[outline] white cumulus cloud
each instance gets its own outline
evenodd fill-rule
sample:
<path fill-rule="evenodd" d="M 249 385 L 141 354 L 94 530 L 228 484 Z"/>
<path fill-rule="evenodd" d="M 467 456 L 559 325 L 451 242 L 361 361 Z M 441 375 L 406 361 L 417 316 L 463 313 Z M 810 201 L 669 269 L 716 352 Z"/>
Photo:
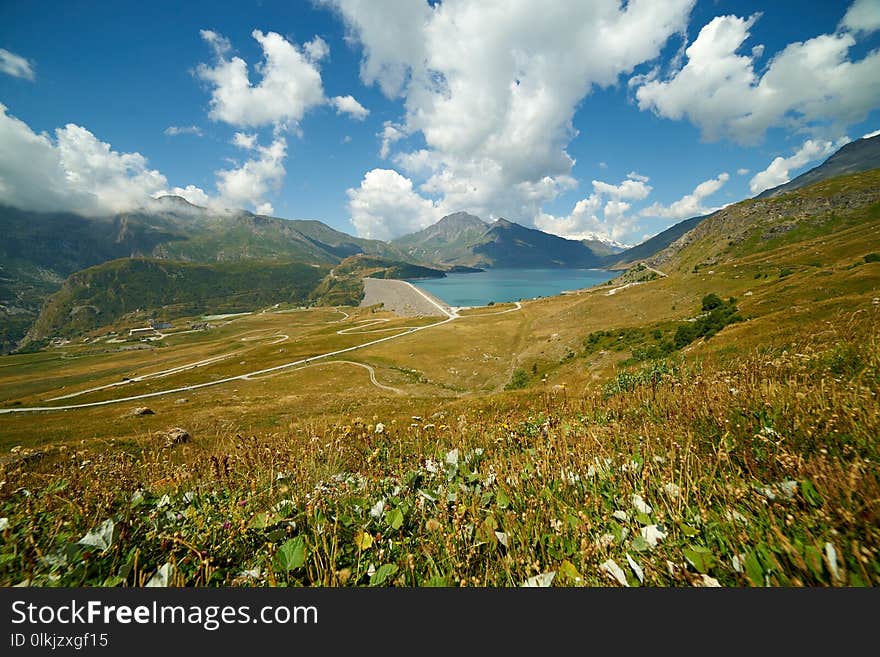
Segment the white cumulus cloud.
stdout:
<path fill-rule="evenodd" d="M 403 126 L 398 125 L 391 121 L 385 121 L 383 125 L 383 130 L 378 134 L 381 138 L 381 145 L 379 153 L 380 158 L 385 159 L 389 156 L 391 145 L 396 142 L 402 139 L 406 136 Z"/>
<path fill-rule="evenodd" d="M 751 193 L 756 194 L 768 189 L 785 183 L 790 180 L 790 172 L 803 167 L 809 163 L 828 156 L 849 141 L 848 137 L 835 142 L 820 140 L 806 140 L 794 154 L 788 157 L 779 156 L 773 159 L 766 169 L 757 173 L 749 182 Z"/>
<path fill-rule="evenodd" d="M 214 201 L 205 191 L 198 187 L 190 184 L 185 187 L 174 187 L 165 193 L 182 197 L 190 203 L 194 205 L 205 207 L 214 205 Z M 159 196 L 163 194 L 157 194 L 154 196 Z"/>
<path fill-rule="evenodd" d="M 35 78 L 33 67 L 27 59 L 0 47 L 0 72 L 16 77 L 33 81 Z"/>
<path fill-rule="evenodd" d="M 364 107 L 350 94 L 345 96 L 338 96 L 334 97 L 330 100 L 331 104 L 335 107 L 337 114 L 345 113 L 358 120 L 364 120 L 369 114 L 369 110 Z"/>
<path fill-rule="evenodd" d="M 425 228 L 440 219 L 443 214 L 442 210 L 433 202 L 422 197 L 413 189 L 412 181 L 396 171 L 389 169 L 373 169 L 365 174 L 358 188 L 347 190 L 349 200 L 348 205 L 352 222 L 358 234 L 364 237 L 375 239 L 389 239 Z"/>
<path fill-rule="evenodd" d="M 850 51 L 857 43 L 852 33 L 844 31 L 820 35 L 802 42 L 791 43 L 773 56 L 762 72 L 755 69 L 756 54 L 740 54 L 752 27 L 759 18 L 757 14 L 747 18 L 730 15 L 716 17 L 701 29 L 697 38 L 686 50 L 687 63 L 666 79 L 656 79 L 639 84 L 636 93 L 640 109 L 653 111 L 660 116 L 676 120 L 686 118 L 699 127 L 704 137 L 711 140 L 727 137 L 741 143 L 753 143 L 761 139 L 768 128 L 777 126 L 841 135 L 849 125 L 863 121 L 871 110 L 880 105 L 880 51 L 872 50 L 859 60 L 850 58 Z"/>
<path fill-rule="evenodd" d="M 324 104 L 325 100 L 321 76 L 314 57 L 324 51 L 313 41 L 308 51 L 304 51 L 277 33 L 254 30 L 251 34 L 263 50 L 263 60 L 257 68 L 261 78 L 256 84 L 251 81 L 247 63 L 240 57 L 227 58 L 231 47 L 228 40 L 212 31 L 201 30 L 202 38 L 213 47 L 216 61 L 212 65 L 200 64 L 196 70 L 199 77 L 212 86 L 210 117 L 236 126 L 255 127 L 272 124 L 298 124 L 309 109 Z"/>
<path fill-rule="evenodd" d="M 167 189 L 168 181 L 164 175 L 148 166 L 147 159 L 138 152 L 126 153 L 113 150 L 110 144 L 101 141 L 86 128 L 72 124 L 56 129 L 53 136 L 34 133 L 26 123 L 6 113 L 6 107 L 0 104 L 0 203 L 33 210 L 54 211 L 68 210 L 89 214 L 113 213 L 137 207 Z"/>
<path fill-rule="evenodd" d="M 321 37 L 316 35 L 313 40 L 304 44 L 303 48 L 309 60 L 313 62 L 317 62 L 327 57 L 330 51 L 329 46 Z"/>
<path fill-rule="evenodd" d="M 258 143 L 256 135 L 237 132 L 232 142 L 237 146 L 250 152 L 251 157 L 238 167 L 216 171 L 218 196 L 217 203 L 226 207 L 239 208 L 249 205 L 259 214 L 271 214 L 274 207 L 264 198 L 270 191 L 278 191 L 286 174 L 284 164 L 287 148 L 286 138 L 277 135 L 269 146 L 263 146 Z"/>
<path fill-rule="evenodd" d="M 54 135 L 34 133 L 28 125 L 7 113 L 7 108 L 0 103 L 0 203 L 37 211 L 70 211 L 91 215 L 111 214 L 143 207 L 153 198 L 168 194 L 178 195 L 193 204 L 218 210 L 249 206 L 261 213 L 272 213 L 272 206 L 264 197 L 281 185 L 285 175 L 284 161 L 287 145 L 284 137 L 276 136 L 268 147 L 260 145 L 256 135 L 240 132 L 235 135 L 232 143 L 248 152 L 247 159 L 238 166 L 216 172 L 217 194 L 212 194 L 195 185 L 170 186 L 166 176 L 151 167 L 143 154 L 116 151 L 84 127 L 72 124 L 56 129 Z"/>
<path fill-rule="evenodd" d="M 602 239 L 608 241 L 620 242 L 628 237 L 638 228 L 636 215 L 629 212 L 633 206 L 629 201 L 645 200 L 650 194 L 653 188 L 647 184 L 650 178 L 631 171 L 628 177 L 616 185 L 598 180 L 592 180 L 593 194 L 578 201 L 569 215 L 561 217 L 542 212 L 535 218 L 535 225 L 542 230 L 571 239 Z"/>
<path fill-rule="evenodd" d="M 620 76 L 657 57 L 670 36 L 684 31 L 693 0 L 663 2 L 600 0 L 573 3 L 565 0 L 549 0 L 538 5 L 527 0 L 486 0 L 478 3 L 450 0 L 432 6 L 421 2 L 361 2 L 357 0 L 321 0 L 341 13 L 352 41 L 362 45 L 361 79 L 367 84 L 377 84 L 388 98 L 403 98 L 404 116 L 381 132 L 381 157 L 389 157 L 396 139 L 403 135 L 422 136 L 432 164 L 420 168 L 427 178 L 417 181 L 419 193 L 433 197 L 443 207 L 468 209 L 485 217 L 501 215 L 527 224 L 537 219 L 542 204 L 577 185 L 571 174 L 574 161 L 565 149 L 577 133 L 571 121 L 580 102 L 592 89 L 616 84 Z M 426 164 L 426 158 L 417 155 L 411 163 Z"/>
<path fill-rule="evenodd" d="M 841 27 L 857 32 L 871 32 L 880 29 L 880 0 L 856 0 L 849 8 L 841 22 Z"/>
<path fill-rule="evenodd" d="M 699 183 L 693 191 L 667 206 L 657 202 L 639 212 L 641 216 L 660 217 L 678 220 L 708 214 L 718 209 L 718 207 L 708 207 L 704 204 L 704 200 L 718 192 L 729 179 L 729 174 L 725 172 L 714 178 Z"/>

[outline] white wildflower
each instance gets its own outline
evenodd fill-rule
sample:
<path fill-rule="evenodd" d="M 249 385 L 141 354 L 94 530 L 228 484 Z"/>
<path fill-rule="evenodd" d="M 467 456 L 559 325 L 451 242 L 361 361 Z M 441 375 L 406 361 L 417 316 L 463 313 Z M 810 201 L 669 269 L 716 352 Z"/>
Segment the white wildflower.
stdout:
<path fill-rule="evenodd" d="M 696 586 L 715 588 L 721 586 L 717 579 L 705 574 L 701 574 L 701 579 L 697 582 Z"/>
<path fill-rule="evenodd" d="M 639 513 L 650 514 L 652 511 L 652 507 L 644 501 L 644 499 L 639 494 L 634 494 L 632 497 L 632 502 L 633 506 Z"/>
<path fill-rule="evenodd" d="M 640 583 L 644 583 L 644 574 L 643 570 L 635 560 L 627 552 L 626 557 L 627 561 L 630 567 L 633 571 L 638 579 Z"/>
<path fill-rule="evenodd" d="M 669 497 L 673 498 L 677 498 L 680 494 L 681 490 L 679 486 L 671 482 L 664 485 L 663 490 Z"/>
<path fill-rule="evenodd" d="M 547 587 L 551 586 L 556 574 L 555 570 L 550 572 L 542 573 L 529 578 L 520 586 L 525 587 Z"/>
<path fill-rule="evenodd" d="M 622 569 L 618 566 L 614 560 L 610 559 L 599 566 L 600 570 L 607 574 L 619 584 L 625 587 L 630 587 L 626 579 L 625 574 Z"/>
<path fill-rule="evenodd" d="M 667 537 L 667 533 L 660 530 L 657 525 L 652 524 L 641 528 L 640 532 L 642 537 L 648 544 L 652 548 L 657 546 L 658 542 L 666 538 Z"/>
<path fill-rule="evenodd" d="M 792 499 L 797 491 L 798 482 L 794 480 L 787 480 L 779 483 L 776 486 L 784 498 L 788 499 Z"/>
<path fill-rule="evenodd" d="M 839 581 L 840 575 L 837 562 L 837 555 L 836 550 L 830 542 L 825 542 L 825 554 L 829 569 L 834 579 Z"/>

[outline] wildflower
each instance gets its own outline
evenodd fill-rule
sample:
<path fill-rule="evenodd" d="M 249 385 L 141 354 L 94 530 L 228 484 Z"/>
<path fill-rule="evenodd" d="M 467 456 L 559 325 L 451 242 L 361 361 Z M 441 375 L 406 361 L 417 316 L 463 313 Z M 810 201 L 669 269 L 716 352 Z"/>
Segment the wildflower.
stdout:
<path fill-rule="evenodd" d="M 385 498 L 382 498 L 373 505 L 370 510 L 370 516 L 374 518 L 380 518 L 384 510 L 385 502 Z"/>
<path fill-rule="evenodd" d="M 657 547 L 658 542 L 666 538 L 667 534 L 659 529 L 657 525 L 652 524 L 644 527 L 640 530 L 642 538 L 647 542 L 650 547 Z"/>
<path fill-rule="evenodd" d="M 840 580 L 840 574 L 838 569 L 836 548 L 829 542 L 825 542 L 825 554 L 829 570 L 835 580 Z"/>
<path fill-rule="evenodd" d="M 624 587 L 629 587 L 624 571 L 618 566 L 614 560 L 610 559 L 600 565 L 599 568 L 613 579 L 619 584 Z"/>
<path fill-rule="evenodd" d="M 383 434 L 385 430 L 385 425 L 380 422 L 375 425 L 374 433 L 377 434 Z"/>
<path fill-rule="evenodd" d="M 639 494 L 634 494 L 632 497 L 632 502 L 633 506 L 639 513 L 650 514 L 652 511 L 652 507 L 644 501 L 644 499 Z"/>
<path fill-rule="evenodd" d="M 670 482 L 664 485 L 663 489 L 666 494 L 672 498 L 677 498 L 680 493 L 680 487 L 675 484 Z"/>
<path fill-rule="evenodd" d="M 547 587 L 551 586 L 556 574 L 555 570 L 550 572 L 542 573 L 529 578 L 520 586 L 525 587 Z"/>
<path fill-rule="evenodd" d="M 631 568 L 638 579 L 640 583 L 644 583 L 644 574 L 643 570 L 635 560 L 634 560 L 628 552 L 625 556 L 628 563 Z"/>
<path fill-rule="evenodd" d="M 228 530 L 231 529 L 232 526 L 231 522 L 227 520 L 223 524 L 223 528 L 224 530 Z"/>

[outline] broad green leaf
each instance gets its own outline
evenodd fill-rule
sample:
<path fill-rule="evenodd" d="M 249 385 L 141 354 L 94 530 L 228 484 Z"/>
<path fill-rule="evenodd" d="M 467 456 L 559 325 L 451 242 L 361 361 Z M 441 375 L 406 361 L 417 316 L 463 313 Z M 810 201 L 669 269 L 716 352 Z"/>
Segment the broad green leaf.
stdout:
<path fill-rule="evenodd" d="M 764 586 L 764 581 L 763 570 L 755 552 L 749 552 L 746 557 L 745 562 L 745 569 L 747 577 L 751 584 L 755 586 Z"/>
<path fill-rule="evenodd" d="M 779 571 L 780 569 L 779 564 L 776 558 L 768 547 L 762 543 L 757 546 L 757 555 L 764 571 Z"/>
<path fill-rule="evenodd" d="M 399 508 L 395 508 L 386 513 L 385 517 L 385 521 L 392 529 L 397 530 L 403 525 L 404 520 L 404 516 Z"/>
<path fill-rule="evenodd" d="M 644 513 L 637 513 L 636 519 L 639 523 L 645 526 L 652 524 L 652 521 L 648 515 Z"/>
<path fill-rule="evenodd" d="M 701 574 L 707 574 L 716 561 L 708 548 L 701 546 L 692 546 L 683 550 L 683 554 L 689 563 Z"/>
<path fill-rule="evenodd" d="M 97 528 L 90 531 L 78 541 L 79 544 L 105 551 L 112 546 L 118 533 L 115 529 L 115 522 L 111 519 L 107 519 Z"/>
<path fill-rule="evenodd" d="M 398 571 L 398 566 L 394 564 L 384 564 L 378 568 L 374 574 L 370 578 L 369 586 L 380 586 L 383 584 Z"/>
<path fill-rule="evenodd" d="M 499 489 L 496 495 L 496 503 L 499 509 L 504 509 L 509 506 L 510 500 L 506 493 L 502 490 Z"/>
<path fill-rule="evenodd" d="M 175 568 L 170 562 L 167 562 L 159 567 L 150 579 L 145 585 L 147 587 L 168 587 L 173 577 Z"/>
<path fill-rule="evenodd" d="M 306 561 L 306 548 L 305 539 L 302 535 L 285 542 L 278 550 L 275 557 L 275 564 L 281 571 L 290 571 L 302 567 Z"/>
<path fill-rule="evenodd" d="M 799 482 L 801 492 L 807 503 L 814 507 L 820 507 L 823 502 L 823 498 L 813 483 L 809 480 L 803 480 Z"/>
<path fill-rule="evenodd" d="M 699 534 L 699 530 L 696 529 L 688 525 L 682 524 L 681 523 L 680 528 L 683 534 L 687 537 L 691 537 L 695 536 Z"/>
<path fill-rule="evenodd" d="M 650 546 L 646 539 L 641 536 L 642 535 L 638 535 L 633 538 L 632 543 L 632 547 L 634 551 L 641 552 L 648 550 Z"/>

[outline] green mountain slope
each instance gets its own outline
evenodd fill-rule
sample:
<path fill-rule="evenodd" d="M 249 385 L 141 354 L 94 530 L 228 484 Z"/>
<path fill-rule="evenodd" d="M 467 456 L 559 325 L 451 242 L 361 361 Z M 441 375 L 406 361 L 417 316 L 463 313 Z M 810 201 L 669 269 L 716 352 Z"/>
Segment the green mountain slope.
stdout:
<path fill-rule="evenodd" d="M 820 165 L 802 174 L 789 182 L 767 190 L 759 194 L 756 198 L 772 198 L 828 179 L 846 174 L 866 171 L 880 167 L 880 135 L 865 139 L 860 139 L 845 145 L 833 154 Z"/>
<path fill-rule="evenodd" d="M 145 316 L 166 318 L 209 312 L 236 312 L 278 302 L 303 303 L 328 271 L 329 267 L 302 263 L 258 261 L 206 264 L 185 263 L 145 258 L 127 258 L 110 261 L 75 273 L 66 280 L 60 290 L 48 299 L 28 335 L 28 341 L 39 342 L 52 337 L 71 337 L 115 322 L 129 313 L 145 311 Z"/>
<path fill-rule="evenodd" d="M 607 253 L 605 246 L 595 251 L 590 243 L 567 239 L 502 219 L 488 225 L 475 216 L 461 212 L 446 216 L 432 226 L 412 234 L 396 239 L 392 243 L 410 256 L 426 262 L 469 267 L 537 268 L 568 267 L 598 267 Z"/>
<path fill-rule="evenodd" d="M 867 139 L 861 139 L 844 146 L 829 157 L 826 161 L 785 184 L 766 190 L 755 197 L 756 199 L 773 198 L 845 174 L 867 171 L 880 167 L 880 135 Z M 687 219 L 669 228 L 640 244 L 624 251 L 616 256 L 606 257 L 606 266 L 621 267 L 654 256 L 672 244 L 707 218 L 714 216 L 714 213 Z"/>
<path fill-rule="evenodd" d="M 164 196 L 151 202 L 148 207 L 108 217 L 87 217 L 69 213 L 38 213 L 0 206 L 0 331 L 0 354 L 12 350 L 36 318 L 43 302 L 73 273 L 117 258 L 149 257 L 178 262 L 208 263 L 241 262 L 256 260 L 309 263 L 331 266 L 354 254 L 364 253 L 406 261 L 408 256 L 396 248 L 383 242 L 352 237 L 317 221 L 279 219 L 245 212 L 216 212 L 190 204 L 180 197 Z"/>
<path fill-rule="evenodd" d="M 466 264 L 472 254 L 470 250 L 473 245 L 479 243 L 487 231 L 489 227 L 476 216 L 463 212 L 458 212 L 444 217 L 436 223 L 420 231 L 393 240 L 392 244 L 419 260 L 441 264 Z"/>
<path fill-rule="evenodd" d="M 845 230 L 853 226 L 867 222 L 876 222 L 880 215 L 880 168 L 870 171 L 833 178 L 777 197 L 750 199 L 725 208 L 711 215 L 666 248 L 648 259 L 648 264 L 668 272 L 696 272 L 764 251 Z"/>
<path fill-rule="evenodd" d="M 684 220 L 661 232 L 642 243 L 619 253 L 606 256 L 605 263 L 612 268 L 619 268 L 650 257 L 660 252 L 711 215 L 703 215 Z"/>
<path fill-rule="evenodd" d="M 474 254 L 485 266 L 515 268 L 568 267 L 598 267 L 603 261 L 580 241 L 566 239 L 535 229 L 531 229 L 500 218 L 490 226 L 481 243 L 473 247 Z"/>

